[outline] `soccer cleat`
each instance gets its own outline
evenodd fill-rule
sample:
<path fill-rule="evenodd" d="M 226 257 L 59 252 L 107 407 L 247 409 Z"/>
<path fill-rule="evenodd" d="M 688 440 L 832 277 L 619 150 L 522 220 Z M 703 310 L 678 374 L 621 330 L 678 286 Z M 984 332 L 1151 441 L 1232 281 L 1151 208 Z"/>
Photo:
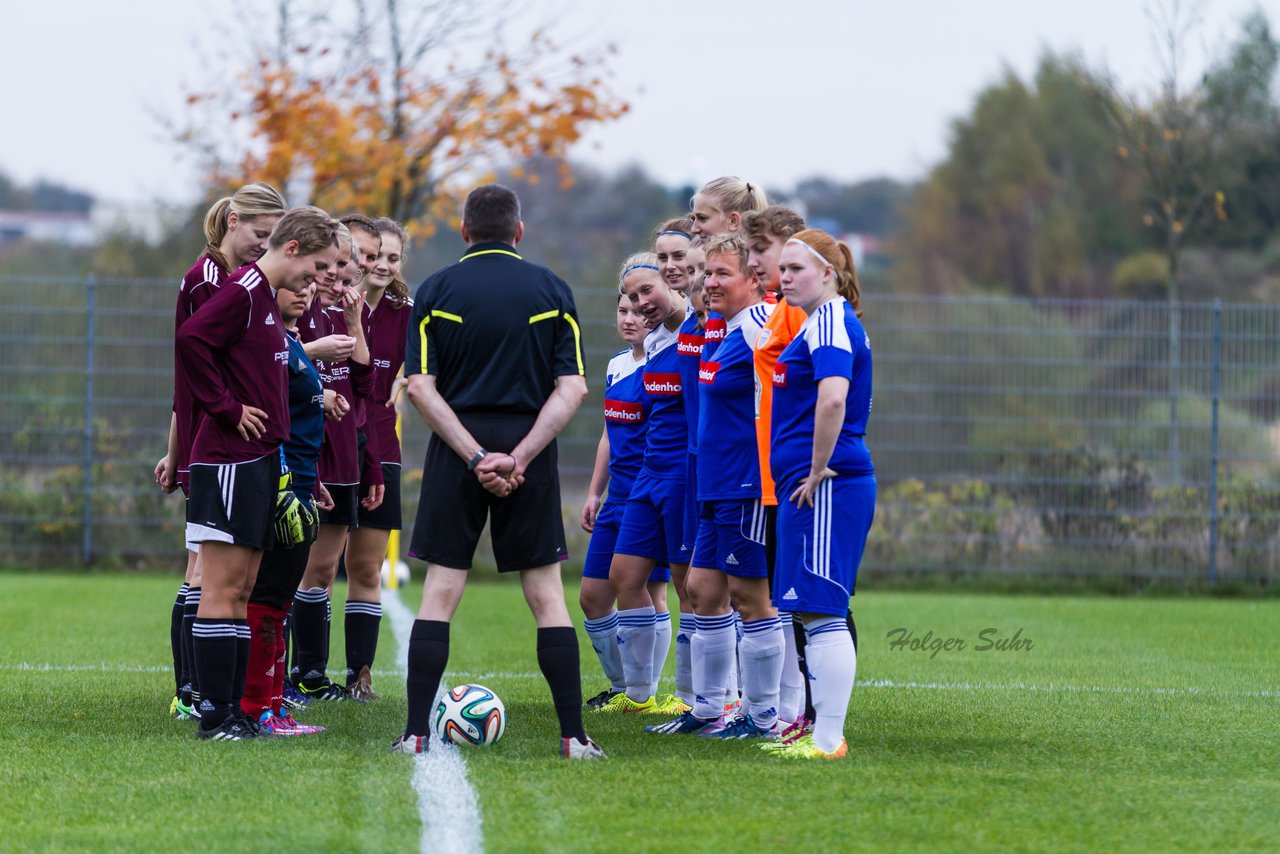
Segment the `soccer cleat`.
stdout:
<path fill-rule="evenodd" d="M 701 733 L 716 725 L 719 721 L 699 718 L 693 715 L 691 710 L 670 721 L 660 724 L 645 727 L 645 732 L 657 734 L 665 734 L 688 735 Z"/>
<path fill-rule="evenodd" d="M 315 725 L 309 725 L 298 722 L 294 718 L 291 713 L 286 711 L 283 715 L 276 713 L 276 718 L 280 720 L 286 725 L 296 730 L 298 735 L 306 735 L 322 733 L 326 731 L 325 726 Z"/>
<path fill-rule="evenodd" d="M 802 716 L 795 721 L 784 727 L 775 740 L 771 740 L 759 746 L 766 751 L 775 751 L 784 749 L 801 738 L 812 733 L 813 729 L 813 722 Z"/>
<path fill-rule="evenodd" d="M 193 705 L 184 704 L 180 699 L 176 699 L 176 705 L 170 707 L 174 718 L 178 720 L 198 720 L 199 714 Z"/>
<path fill-rule="evenodd" d="M 561 754 L 564 758 L 572 760 L 590 760 L 607 759 L 606 753 L 588 736 L 585 743 L 575 738 L 561 738 Z"/>
<path fill-rule="evenodd" d="M 615 697 L 624 692 L 608 688 L 587 700 L 583 705 L 590 710 L 596 711 Z"/>
<path fill-rule="evenodd" d="M 197 727 L 196 735 L 199 740 L 232 741 L 248 740 L 258 737 L 256 733 L 252 732 L 244 719 L 233 715 L 228 715 L 220 725 L 207 730 L 203 725 Z"/>
<path fill-rule="evenodd" d="M 282 705 L 287 708 L 299 711 L 303 710 L 307 707 L 309 700 L 306 695 L 302 694 L 290 680 L 285 680 L 282 695 Z"/>
<path fill-rule="evenodd" d="M 354 701 L 363 703 L 382 699 L 371 687 L 371 676 L 369 667 L 363 665 L 356 680 L 346 688 L 348 698 Z"/>
<path fill-rule="evenodd" d="M 405 734 L 396 738 L 391 747 L 391 752 L 409 755 L 418 755 L 427 753 L 431 739 L 430 735 L 409 735 Z"/>
<path fill-rule="evenodd" d="M 308 688 L 304 683 L 300 683 L 296 686 L 299 692 L 309 701 L 322 701 L 339 702 L 348 699 L 348 693 L 341 685 L 328 681 L 315 688 Z"/>
<path fill-rule="evenodd" d="M 842 738 L 836 749 L 829 753 L 824 751 L 814 743 L 812 735 L 806 735 L 780 750 L 774 751 L 773 755 L 791 759 L 819 759 L 834 760 L 847 758 L 847 741 Z"/>
<path fill-rule="evenodd" d="M 667 694 L 655 699 L 655 713 L 666 715 L 681 715 L 691 710 L 691 706 L 672 694 Z"/>
<path fill-rule="evenodd" d="M 178 713 L 179 697 L 175 695 L 172 699 L 168 710 L 171 717 L 178 718 Z"/>
<path fill-rule="evenodd" d="M 638 703 L 630 698 L 624 693 L 620 693 L 595 710 L 599 712 L 607 712 L 633 714 L 637 713 L 648 714 L 657 713 L 654 697 L 650 697 L 642 703 Z"/>
<path fill-rule="evenodd" d="M 774 738 L 781 732 L 781 724 L 777 721 L 769 727 L 760 727 L 754 722 L 749 714 L 735 716 L 717 729 L 699 733 L 700 737 L 729 740 L 734 739 L 759 738 Z"/>

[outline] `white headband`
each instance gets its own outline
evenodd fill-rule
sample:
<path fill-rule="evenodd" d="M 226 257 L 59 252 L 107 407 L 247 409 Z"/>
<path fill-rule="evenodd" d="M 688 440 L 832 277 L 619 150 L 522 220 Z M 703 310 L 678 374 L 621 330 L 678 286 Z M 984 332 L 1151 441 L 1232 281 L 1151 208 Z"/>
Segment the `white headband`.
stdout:
<path fill-rule="evenodd" d="M 807 250 L 825 266 L 835 266 L 813 247 L 806 242 L 794 237 L 787 241 L 788 244 L 793 243 L 800 245 Z"/>

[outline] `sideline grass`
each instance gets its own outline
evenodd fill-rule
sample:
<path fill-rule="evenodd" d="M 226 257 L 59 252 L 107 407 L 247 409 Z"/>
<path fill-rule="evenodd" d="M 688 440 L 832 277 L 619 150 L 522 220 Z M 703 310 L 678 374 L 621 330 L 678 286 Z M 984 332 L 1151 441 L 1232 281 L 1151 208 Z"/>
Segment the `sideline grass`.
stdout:
<path fill-rule="evenodd" d="M 840 764 L 781 763 L 746 745 L 645 736 L 643 718 L 590 715 L 587 727 L 612 756 L 607 763 L 572 765 L 554 759 L 555 724 L 533 654 L 534 629 L 516 586 L 508 582 L 469 587 L 453 632 L 452 681 L 482 681 L 504 697 L 511 725 L 501 745 L 465 753 L 470 779 L 478 790 L 488 850 L 583 850 L 620 845 L 630 850 L 949 850 L 999 847 L 1052 850 L 1280 847 L 1277 710 L 1280 706 L 1280 660 L 1272 648 L 1280 607 L 1275 601 L 1154 600 L 983 596 L 865 592 L 856 599 L 861 657 L 849 726 L 851 760 Z M 188 724 L 167 720 L 167 605 L 177 585 L 169 578 L 0 574 L 0 836 L 6 848 L 308 850 L 414 850 L 420 833 L 408 762 L 385 751 L 404 718 L 403 683 L 390 673 L 395 643 L 384 620 L 377 685 L 386 700 L 369 706 L 331 705 L 305 716 L 331 730 L 317 739 L 233 745 L 197 744 Z M 963 639 L 966 648 L 936 652 L 891 647 L 889 631 Z M 986 628 L 1033 642 L 1031 649 L 977 651 Z M 583 641 L 584 691 L 600 688 L 593 655 Z M 76 672 L 18 670 L 21 663 L 103 668 Z M 341 650 L 341 618 L 335 620 L 334 650 Z M 416 608 L 417 586 L 404 596 Z"/>

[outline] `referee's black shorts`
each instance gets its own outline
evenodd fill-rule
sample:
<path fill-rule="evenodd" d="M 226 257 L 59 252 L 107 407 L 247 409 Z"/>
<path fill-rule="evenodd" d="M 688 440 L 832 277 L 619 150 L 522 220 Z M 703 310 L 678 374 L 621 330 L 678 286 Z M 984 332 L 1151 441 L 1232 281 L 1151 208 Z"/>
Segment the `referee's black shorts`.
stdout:
<path fill-rule="evenodd" d="M 493 550 L 499 572 L 521 571 L 567 560 L 558 477 L 556 445 L 554 441 L 527 466 L 524 483 L 506 498 L 500 498 L 486 491 L 462 459 L 434 434 L 428 444 L 418 508 L 409 554 L 426 562 L 457 569 L 469 569 L 486 519 L 490 521 Z M 535 415 L 464 412 L 458 417 L 476 440 L 490 452 L 508 453 L 528 433 L 536 419 Z"/>

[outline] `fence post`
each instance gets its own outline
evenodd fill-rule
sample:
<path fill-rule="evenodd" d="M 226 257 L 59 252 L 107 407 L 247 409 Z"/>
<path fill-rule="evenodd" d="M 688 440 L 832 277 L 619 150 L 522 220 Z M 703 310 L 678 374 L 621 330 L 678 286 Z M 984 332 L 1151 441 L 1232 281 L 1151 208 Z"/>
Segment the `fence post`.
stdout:
<path fill-rule="evenodd" d="M 81 560 L 86 566 L 92 562 L 92 532 L 93 518 L 92 497 L 93 493 L 94 403 L 96 284 L 96 276 L 91 272 L 86 279 L 86 339 L 84 426 L 82 521 Z"/>
<path fill-rule="evenodd" d="M 1211 584 L 1216 583 L 1219 516 L 1218 496 L 1219 478 L 1219 410 L 1221 383 L 1221 323 L 1222 305 L 1220 300 L 1214 300 L 1213 308 L 1211 394 L 1212 402 L 1211 409 L 1210 488 L 1209 493 L 1210 509 L 1209 580 Z"/>

